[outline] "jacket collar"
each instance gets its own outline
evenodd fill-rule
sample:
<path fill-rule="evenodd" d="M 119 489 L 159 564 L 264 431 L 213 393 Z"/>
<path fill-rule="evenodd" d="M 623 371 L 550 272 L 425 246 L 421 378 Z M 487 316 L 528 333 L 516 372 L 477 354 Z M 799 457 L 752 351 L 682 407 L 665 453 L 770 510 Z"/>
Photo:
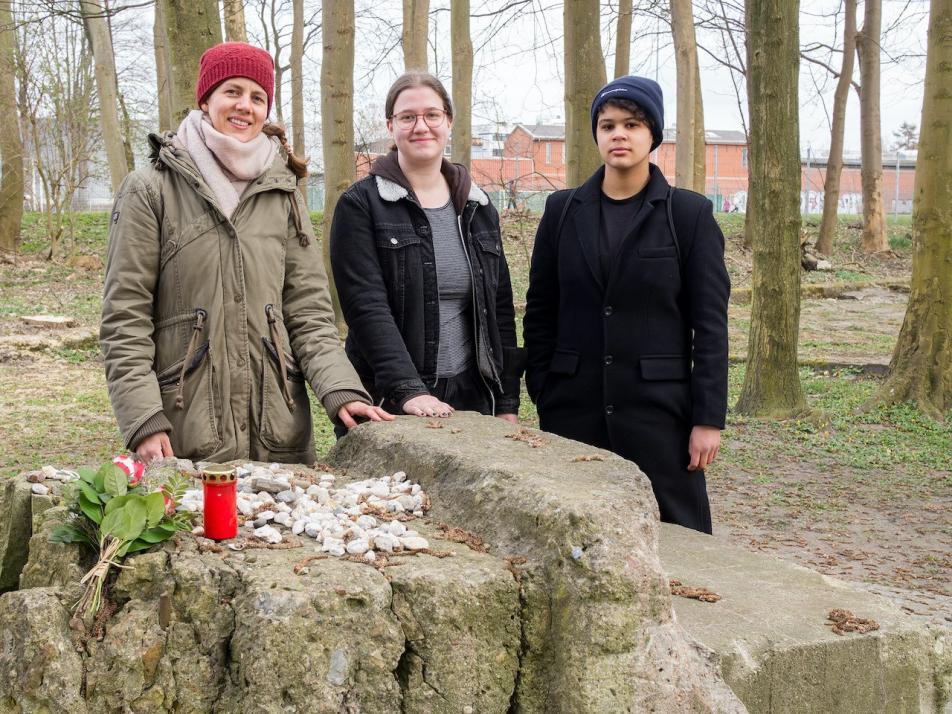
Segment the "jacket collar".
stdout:
<path fill-rule="evenodd" d="M 399 164 L 397 151 L 393 150 L 387 154 L 378 158 L 371 167 L 370 174 L 374 176 L 378 192 L 383 200 L 394 202 L 407 198 L 416 202 L 411 186 Z M 476 186 L 465 166 L 449 162 L 443 159 L 440 169 L 449 186 L 451 198 L 457 213 L 461 214 L 467 202 L 473 201 L 480 205 L 487 205 L 489 201 L 488 196 Z"/>
<path fill-rule="evenodd" d="M 600 204 L 605 168 L 603 164 L 576 192 L 573 201 L 579 203 L 570 213 L 576 238 L 580 242 L 585 261 L 594 279 L 603 290 L 607 287 L 603 282 L 598 256 L 598 233 L 600 229 Z M 655 203 L 666 199 L 669 189 L 669 184 L 658 167 L 649 163 L 649 181 L 645 188 L 645 202 L 632 224 L 624 243 L 634 234 L 643 222 Z"/>

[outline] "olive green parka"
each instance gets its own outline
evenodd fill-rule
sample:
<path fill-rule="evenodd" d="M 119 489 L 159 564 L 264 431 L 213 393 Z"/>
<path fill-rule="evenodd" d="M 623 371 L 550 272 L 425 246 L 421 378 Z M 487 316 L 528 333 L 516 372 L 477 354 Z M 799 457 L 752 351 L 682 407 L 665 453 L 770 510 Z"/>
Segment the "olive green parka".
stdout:
<path fill-rule="evenodd" d="M 172 134 L 150 135 L 153 165 L 129 175 L 118 190 L 111 219 L 100 338 L 110 398 L 127 448 L 133 449 L 147 435 L 169 430 L 173 452 L 179 457 L 217 461 L 236 459 L 313 463 L 314 457 L 311 416 L 305 382 L 310 384 L 332 419 L 344 402 L 370 400 L 341 348 L 322 258 L 294 177 L 280 153 L 266 173 L 249 183 L 230 220 L 222 214 L 215 196 L 186 151 L 173 145 Z"/>

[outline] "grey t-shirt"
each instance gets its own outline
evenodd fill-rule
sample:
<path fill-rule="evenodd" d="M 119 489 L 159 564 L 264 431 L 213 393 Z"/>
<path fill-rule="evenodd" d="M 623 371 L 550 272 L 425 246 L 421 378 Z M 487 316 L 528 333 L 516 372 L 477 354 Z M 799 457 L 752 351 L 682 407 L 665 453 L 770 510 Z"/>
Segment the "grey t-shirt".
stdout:
<path fill-rule="evenodd" d="M 448 201 L 443 207 L 424 210 L 431 226 L 438 282 L 440 320 L 437 377 L 450 377 L 463 373 L 470 365 L 474 356 L 473 334 L 471 326 L 472 296 L 472 276 L 459 232 L 457 217 L 452 201 Z"/>

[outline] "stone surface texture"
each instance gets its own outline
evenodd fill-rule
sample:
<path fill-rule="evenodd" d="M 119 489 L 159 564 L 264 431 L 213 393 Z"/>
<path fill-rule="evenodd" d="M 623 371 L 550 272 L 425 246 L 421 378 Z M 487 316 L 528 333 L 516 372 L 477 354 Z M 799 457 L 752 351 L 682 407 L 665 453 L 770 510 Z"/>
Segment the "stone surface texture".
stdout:
<path fill-rule="evenodd" d="M 21 571 L 28 557 L 28 545 L 31 532 L 32 510 L 32 502 L 31 484 L 24 479 L 0 477 L 0 593 L 17 588 Z"/>
<path fill-rule="evenodd" d="M 675 597 L 675 611 L 681 624 L 694 637 L 716 653 L 725 679 L 751 711 L 775 714 L 801 712 L 831 712 L 865 714 L 869 712 L 952 712 L 948 697 L 952 688 L 952 632 L 916 623 L 889 601 L 849 584 L 783 560 L 743 550 L 724 541 L 669 524 L 661 524 L 660 551 L 665 571 L 684 585 L 707 588 L 722 597 L 714 603 Z M 846 609 L 858 617 L 874 619 L 880 628 L 868 633 L 835 634 L 826 618 L 832 609 Z"/>

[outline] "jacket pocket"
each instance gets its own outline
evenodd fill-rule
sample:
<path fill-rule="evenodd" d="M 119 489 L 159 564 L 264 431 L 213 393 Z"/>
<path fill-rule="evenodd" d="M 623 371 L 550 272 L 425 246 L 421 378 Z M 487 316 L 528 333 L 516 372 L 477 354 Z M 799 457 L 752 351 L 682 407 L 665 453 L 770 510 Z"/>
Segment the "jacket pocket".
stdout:
<path fill-rule="evenodd" d="M 577 352 L 563 349 L 556 349 L 550 362 L 548 373 L 569 376 L 574 375 L 577 371 L 579 356 Z"/>
<path fill-rule="evenodd" d="M 306 452 L 312 439 L 312 425 L 305 376 L 293 359 L 286 352 L 284 356 L 288 381 L 288 389 L 293 405 L 289 405 L 283 393 L 279 359 L 277 349 L 272 340 L 262 337 L 265 356 L 262 362 L 261 392 L 262 396 L 260 440 L 271 452 Z"/>
<path fill-rule="evenodd" d="M 676 381 L 685 380 L 690 377 L 691 370 L 690 359 L 680 356 L 652 356 L 640 358 L 641 377 L 646 381 Z"/>
<path fill-rule="evenodd" d="M 411 226 L 407 225 L 389 226 L 385 224 L 380 226 L 375 238 L 376 244 L 379 249 L 394 250 L 398 250 L 413 245 L 419 245 L 421 242 L 421 238 Z"/>
<path fill-rule="evenodd" d="M 210 353 L 210 346 L 206 340 L 195 352 L 190 362 L 185 368 L 182 386 L 183 407 L 179 409 L 176 403 L 179 393 L 178 384 L 185 360 L 184 356 L 157 375 L 164 413 L 173 427 L 170 437 L 174 453 L 182 458 L 204 458 L 218 450 L 222 443 L 215 397 L 215 372 Z"/>

